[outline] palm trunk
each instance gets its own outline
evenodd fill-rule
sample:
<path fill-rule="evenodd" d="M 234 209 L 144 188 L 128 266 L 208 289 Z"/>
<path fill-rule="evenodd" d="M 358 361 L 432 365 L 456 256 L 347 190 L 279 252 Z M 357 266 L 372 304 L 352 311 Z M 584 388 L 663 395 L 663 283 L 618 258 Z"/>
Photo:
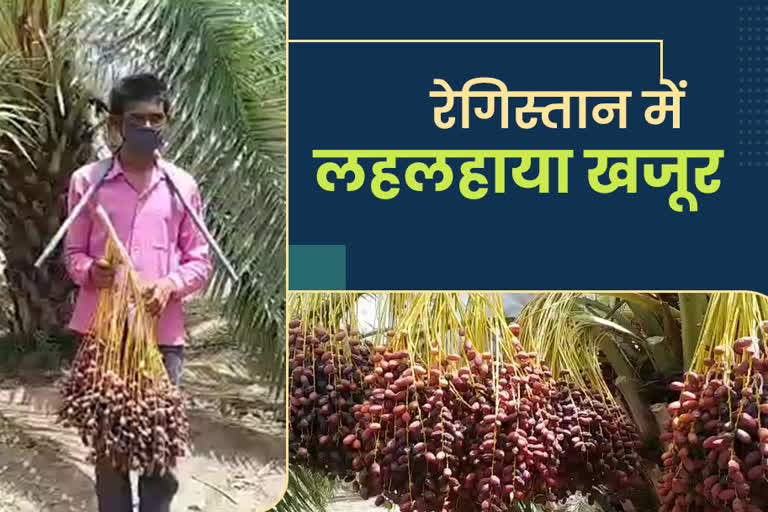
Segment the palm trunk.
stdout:
<path fill-rule="evenodd" d="M 70 294 L 73 289 L 73 285 L 62 270 L 60 264 L 48 265 L 40 271 L 23 261 L 9 261 L 5 271 L 8 286 L 8 290 L 13 306 L 12 330 L 17 333 L 24 334 L 31 342 L 32 336 L 38 333 L 55 333 L 65 327 L 71 314 L 70 299 Z"/>
<path fill-rule="evenodd" d="M 681 317 L 684 366 L 685 370 L 689 369 L 693 359 L 698 341 L 699 334 L 707 308 L 707 295 L 700 293 L 680 293 L 680 307 Z"/>
<path fill-rule="evenodd" d="M 607 337 L 602 340 L 600 347 L 618 377 L 615 382 L 621 392 L 632 418 L 637 426 L 641 436 L 645 440 L 659 435 L 650 412 L 648 405 L 641 395 L 637 381 L 637 375 L 616 346 L 613 338 Z"/>
<path fill-rule="evenodd" d="M 18 203 L 14 204 L 0 192 L 0 199 L 9 209 L 13 208 L 16 212 L 15 219 L 6 227 L 4 250 L 6 261 L 5 274 L 9 296 L 13 304 L 12 330 L 31 340 L 32 335 L 40 332 L 51 333 L 58 331 L 67 324 L 70 314 L 70 297 L 73 287 L 64 267 L 59 249 L 38 269 L 32 264 L 40 253 L 44 245 L 53 235 L 61 220 L 62 210 L 60 202 L 61 186 L 54 196 L 52 187 L 48 186 L 47 198 L 38 188 L 34 200 L 51 206 L 37 213 L 34 208 Z M 14 190 L 23 192 L 24 187 L 15 184 Z"/>
<path fill-rule="evenodd" d="M 61 248 L 54 252 L 40 269 L 34 268 L 34 262 L 57 230 L 66 212 L 66 195 L 70 176 L 74 170 L 83 165 L 93 156 L 91 130 L 85 118 L 84 101 L 73 98 L 74 102 L 64 107 L 68 115 L 64 118 L 53 116 L 53 126 L 48 127 L 50 135 L 40 151 L 33 155 L 35 166 L 20 155 L 14 155 L 5 162 L 6 166 L 0 166 L 0 216 L 3 220 L 2 249 L 6 257 L 5 275 L 9 294 L 13 307 L 12 330 L 31 342 L 37 333 L 56 333 L 67 325 L 71 312 L 71 294 L 74 287 L 66 272 L 61 255 Z"/>

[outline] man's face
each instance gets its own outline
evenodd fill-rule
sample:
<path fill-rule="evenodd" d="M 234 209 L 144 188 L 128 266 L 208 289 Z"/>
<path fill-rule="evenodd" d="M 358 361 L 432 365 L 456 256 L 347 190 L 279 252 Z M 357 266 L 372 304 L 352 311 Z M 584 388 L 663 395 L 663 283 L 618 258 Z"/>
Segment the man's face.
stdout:
<path fill-rule="evenodd" d="M 132 122 L 142 126 L 158 129 L 163 128 L 167 121 L 167 117 L 165 113 L 163 103 L 159 101 L 137 101 L 128 104 L 124 111 L 123 115 L 113 116 L 114 127 L 119 129 L 119 133 L 123 134 L 123 127 L 125 122 Z"/>

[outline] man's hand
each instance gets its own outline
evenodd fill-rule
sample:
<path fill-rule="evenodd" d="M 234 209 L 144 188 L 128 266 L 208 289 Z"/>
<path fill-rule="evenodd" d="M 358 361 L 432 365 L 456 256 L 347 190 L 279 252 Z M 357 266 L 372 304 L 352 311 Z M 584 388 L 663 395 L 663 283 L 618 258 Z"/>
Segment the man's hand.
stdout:
<path fill-rule="evenodd" d="M 94 261 L 89 270 L 92 283 L 98 288 L 108 288 L 113 285 L 116 271 L 115 267 L 111 266 L 105 259 L 100 259 Z"/>
<path fill-rule="evenodd" d="M 148 312 L 153 315 L 158 315 L 166 307 L 171 295 L 177 290 L 174 284 L 169 278 L 163 278 L 149 283 L 143 288 L 142 295 L 146 302 L 146 307 Z"/>

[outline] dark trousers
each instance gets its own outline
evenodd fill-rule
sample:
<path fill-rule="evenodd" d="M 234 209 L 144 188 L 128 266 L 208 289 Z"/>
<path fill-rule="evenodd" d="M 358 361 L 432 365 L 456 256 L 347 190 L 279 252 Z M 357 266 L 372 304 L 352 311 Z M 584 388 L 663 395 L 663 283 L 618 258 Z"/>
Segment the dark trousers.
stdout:
<path fill-rule="evenodd" d="M 96 488 L 99 512 L 133 512 L 132 495 L 129 474 L 114 469 L 109 462 L 96 463 Z M 168 470 L 163 476 L 140 476 L 139 481 L 139 512 L 170 512 L 171 502 L 179 487 L 179 483 L 172 471 Z M 165 365 L 172 382 L 177 385 L 181 373 L 184 355 L 182 346 L 159 346 Z"/>

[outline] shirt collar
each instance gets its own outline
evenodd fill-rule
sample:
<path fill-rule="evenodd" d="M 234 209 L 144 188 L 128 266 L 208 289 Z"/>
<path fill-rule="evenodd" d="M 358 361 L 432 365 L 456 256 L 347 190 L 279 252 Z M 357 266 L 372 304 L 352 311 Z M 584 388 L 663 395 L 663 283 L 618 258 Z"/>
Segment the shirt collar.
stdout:
<path fill-rule="evenodd" d="M 162 157 L 158 151 L 156 151 L 154 164 L 152 172 L 153 176 L 152 182 L 158 178 L 163 179 L 165 178 L 165 174 L 163 171 L 167 170 L 166 162 Z M 114 153 L 113 158 L 113 164 L 110 170 L 105 177 L 105 180 L 110 180 L 124 173 L 124 170 L 120 162 L 118 155 Z"/>
<path fill-rule="evenodd" d="M 109 180 L 123 173 L 123 169 L 117 154 L 113 154 L 112 160 L 111 167 L 109 171 L 105 176 L 104 180 Z"/>

